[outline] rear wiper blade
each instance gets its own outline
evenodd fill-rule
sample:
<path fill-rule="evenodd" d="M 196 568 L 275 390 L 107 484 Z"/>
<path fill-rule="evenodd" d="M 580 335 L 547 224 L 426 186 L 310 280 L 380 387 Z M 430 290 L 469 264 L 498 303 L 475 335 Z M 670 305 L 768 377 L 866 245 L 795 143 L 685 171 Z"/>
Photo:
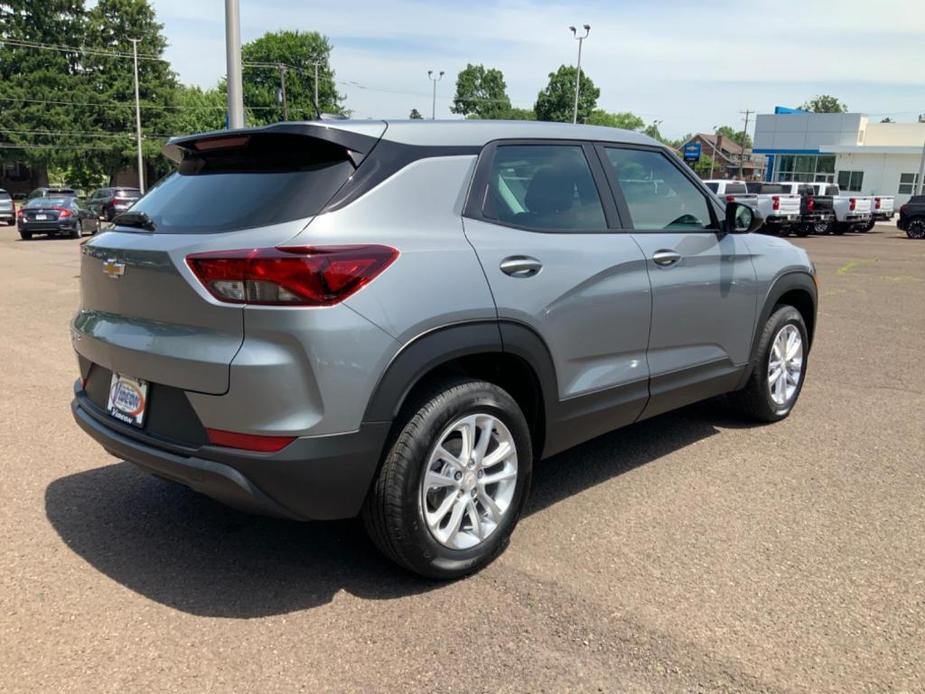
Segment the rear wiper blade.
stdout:
<path fill-rule="evenodd" d="M 113 224 L 120 226 L 124 226 L 138 228 L 150 231 L 156 231 L 156 227 L 154 221 L 145 213 L 141 211 L 133 211 L 129 210 L 116 216 L 113 220 Z"/>

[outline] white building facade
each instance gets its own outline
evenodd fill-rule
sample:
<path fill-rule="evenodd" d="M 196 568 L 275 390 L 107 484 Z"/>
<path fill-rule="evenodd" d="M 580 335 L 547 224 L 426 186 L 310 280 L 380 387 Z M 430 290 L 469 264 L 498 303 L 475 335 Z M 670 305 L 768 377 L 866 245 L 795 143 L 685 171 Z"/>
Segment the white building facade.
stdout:
<path fill-rule="evenodd" d="M 873 123 L 866 115 L 855 113 L 817 114 L 778 108 L 776 113 L 757 115 L 753 150 L 769 157 L 765 180 L 774 181 L 787 180 L 836 182 L 843 191 L 869 195 L 896 195 L 898 207 L 917 191 L 918 179 L 925 143 L 925 123 Z"/>

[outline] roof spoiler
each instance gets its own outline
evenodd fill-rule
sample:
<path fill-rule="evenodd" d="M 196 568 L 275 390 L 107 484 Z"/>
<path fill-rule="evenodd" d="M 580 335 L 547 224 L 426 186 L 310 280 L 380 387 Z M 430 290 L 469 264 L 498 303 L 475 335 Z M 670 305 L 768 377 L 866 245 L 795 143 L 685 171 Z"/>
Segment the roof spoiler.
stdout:
<path fill-rule="evenodd" d="M 373 121 L 360 127 L 365 133 L 320 121 L 291 123 L 287 122 L 260 127 L 212 131 L 203 133 L 172 138 L 164 145 L 162 152 L 172 162 L 179 164 L 188 154 L 221 147 L 221 141 L 246 140 L 249 136 L 263 134 L 278 134 L 297 135 L 322 140 L 339 145 L 345 149 L 355 167 L 359 165 L 380 139 L 387 125 L 381 121 Z"/>

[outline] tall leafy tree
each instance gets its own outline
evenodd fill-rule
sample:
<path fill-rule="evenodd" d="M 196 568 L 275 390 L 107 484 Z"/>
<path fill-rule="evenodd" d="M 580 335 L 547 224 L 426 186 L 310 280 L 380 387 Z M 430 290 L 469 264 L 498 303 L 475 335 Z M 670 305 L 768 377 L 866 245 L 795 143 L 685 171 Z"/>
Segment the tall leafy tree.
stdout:
<path fill-rule="evenodd" d="M 409 115 L 409 119 L 416 120 L 423 119 L 423 115 L 416 108 L 412 108 Z"/>
<path fill-rule="evenodd" d="M 468 64 L 457 76 L 456 91 L 451 112 L 464 115 L 469 118 L 490 119 L 504 119 L 512 107 L 506 91 L 506 84 L 502 72 L 495 68 L 487 68 L 483 65 Z"/>
<path fill-rule="evenodd" d="M 752 148 L 752 138 L 744 131 L 736 131 L 732 126 L 725 125 L 717 128 L 716 133 L 737 143 L 741 146 L 747 148 Z"/>
<path fill-rule="evenodd" d="M 134 168 L 136 156 L 134 94 L 134 71 L 130 38 L 138 39 L 138 67 L 144 154 L 147 166 L 162 170 L 167 166 L 159 155 L 166 135 L 172 134 L 176 114 L 178 82 L 169 64 L 163 57 L 167 42 L 163 34 L 163 25 L 157 22 L 154 10 L 148 0 L 99 0 L 87 13 L 86 50 L 82 58 L 83 78 L 87 81 L 93 102 L 101 104 L 94 111 L 92 121 L 108 148 L 96 152 L 94 157 L 101 169 L 111 176 L 122 169 Z"/>
<path fill-rule="evenodd" d="M 527 120 L 532 121 L 537 120 L 536 114 L 532 109 L 528 109 L 515 107 L 511 107 L 504 115 L 503 118 L 507 120 Z"/>
<path fill-rule="evenodd" d="M 318 63 L 318 104 L 322 112 L 344 113 L 343 95 L 338 94 L 333 71 L 330 66 L 331 45 L 327 38 L 317 32 L 281 31 L 265 34 L 254 41 L 244 44 L 242 51 L 244 66 L 244 101 L 253 114 L 249 122 L 252 126 L 283 120 L 283 105 L 281 101 L 282 80 L 278 66 L 285 65 L 285 90 L 290 120 L 315 118 L 314 91 L 315 63 Z"/>
<path fill-rule="evenodd" d="M 176 94 L 176 102 L 177 106 L 171 120 L 170 133 L 176 135 L 191 134 L 221 129 L 225 127 L 227 104 L 227 97 L 225 89 L 218 87 L 204 90 L 196 86 L 179 85 Z"/>
<path fill-rule="evenodd" d="M 644 127 L 644 120 L 640 117 L 630 112 L 621 112 L 613 113 L 600 109 L 595 109 L 588 120 L 588 124 L 618 128 L 635 131 L 640 130 Z"/>
<path fill-rule="evenodd" d="M 538 120 L 545 121 L 571 122 L 573 115 L 575 87 L 577 68 L 563 65 L 555 72 L 549 74 L 549 82 L 544 90 L 538 94 L 534 109 Z M 596 106 L 600 91 L 583 70 L 581 76 L 578 109 L 578 123 L 587 123 Z"/>
<path fill-rule="evenodd" d="M 848 111 L 847 106 L 834 96 L 825 94 L 820 94 L 804 103 L 800 108 L 804 110 L 816 113 L 843 113 Z"/>
<path fill-rule="evenodd" d="M 92 114 L 83 108 L 60 102 L 83 102 L 89 98 L 81 78 L 80 53 L 25 47 L 3 42 L 0 49 L 0 158 L 27 162 L 35 171 L 34 180 L 36 184 L 45 183 L 48 165 L 64 165 L 81 159 L 89 144 L 75 135 L 75 131 L 85 130 L 87 121 Z M 4 0 L 0 5 L 0 39 L 55 45 L 73 45 L 74 36 L 83 36 L 83 0 Z"/>

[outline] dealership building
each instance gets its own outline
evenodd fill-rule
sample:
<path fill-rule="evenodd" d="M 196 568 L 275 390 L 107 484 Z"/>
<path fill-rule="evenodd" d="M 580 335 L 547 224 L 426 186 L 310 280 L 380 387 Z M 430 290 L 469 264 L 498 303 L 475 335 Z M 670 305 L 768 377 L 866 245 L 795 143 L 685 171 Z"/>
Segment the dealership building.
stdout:
<path fill-rule="evenodd" d="M 872 195 L 896 195 L 898 205 L 903 204 L 916 191 L 925 142 L 925 122 L 901 123 L 871 121 L 866 115 L 858 113 L 813 113 L 778 107 L 773 114 L 757 115 L 753 152 L 767 156 L 765 181 L 783 181 L 836 182 L 843 191 Z"/>

